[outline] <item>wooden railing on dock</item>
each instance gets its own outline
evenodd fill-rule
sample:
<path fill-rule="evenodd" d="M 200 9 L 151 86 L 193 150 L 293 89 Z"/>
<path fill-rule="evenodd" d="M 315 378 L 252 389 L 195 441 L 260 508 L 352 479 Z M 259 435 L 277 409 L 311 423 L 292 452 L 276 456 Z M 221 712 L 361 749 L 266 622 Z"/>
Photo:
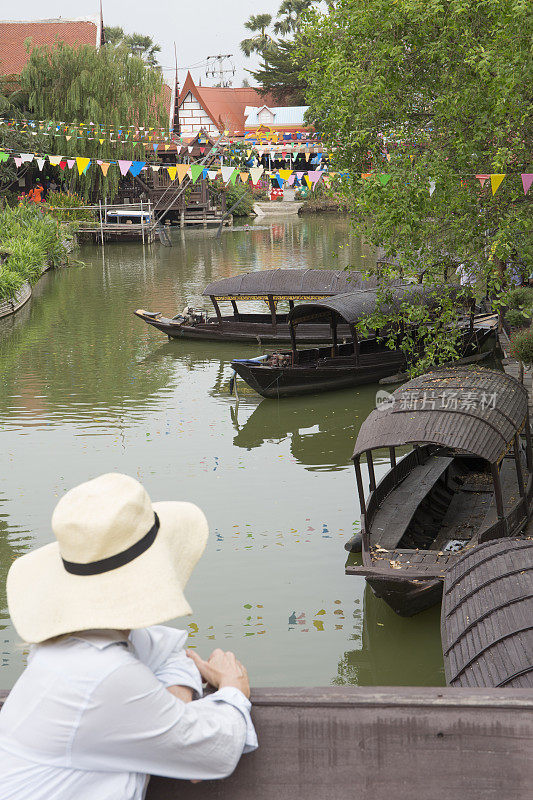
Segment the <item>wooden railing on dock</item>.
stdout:
<path fill-rule="evenodd" d="M 258 750 L 243 757 L 233 775 L 223 781 L 205 781 L 195 785 L 187 781 L 152 778 L 146 800 L 348 800 L 358 798 L 365 800 L 527 800 L 531 797 L 533 740 L 533 696 L 529 690 L 467 689 L 404 687 L 325 687 L 319 688 L 256 689 L 253 693 L 253 714 L 260 745 Z"/>

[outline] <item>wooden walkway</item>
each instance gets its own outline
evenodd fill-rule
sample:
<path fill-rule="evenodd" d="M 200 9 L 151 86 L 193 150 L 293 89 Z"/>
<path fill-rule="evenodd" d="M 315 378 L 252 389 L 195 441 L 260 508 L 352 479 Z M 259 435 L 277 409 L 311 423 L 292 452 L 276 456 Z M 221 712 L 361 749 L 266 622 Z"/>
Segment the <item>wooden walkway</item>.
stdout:
<path fill-rule="evenodd" d="M 329 687 L 254 689 L 252 715 L 258 735 L 260 749 L 242 757 L 234 773 L 227 779 L 193 784 L 189 781 L 151 778 L 146 800 L 349 800 L 356 797 L 365 800 L 453 800 L 457 797 L 467 800 L 530 800 L 533 777 L 533 698 L 530 690 L 464 689 L 413 687 Z"/>
<path fill-rule="evenodd" d="M 450 687 L 472 687 L 489 686 L 496 687 L 533 688 L 533 538 L 510 539 L 505 538 L 483 544 L 466 553 L 445 573 L 441 621 L 441 631 L 446 679 Z"/>

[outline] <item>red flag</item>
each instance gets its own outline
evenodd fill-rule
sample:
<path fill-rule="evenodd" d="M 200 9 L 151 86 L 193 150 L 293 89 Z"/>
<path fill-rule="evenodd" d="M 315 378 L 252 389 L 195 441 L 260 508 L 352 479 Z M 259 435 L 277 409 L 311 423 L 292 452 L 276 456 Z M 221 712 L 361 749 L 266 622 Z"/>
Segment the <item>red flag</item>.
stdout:
<path fill-rule="evenodd" d="M 476 174 L 476 176 L 475 176 L 479 181 L 482 188 L 483 188 L 486 181 L 486 180 L 490 178 L 490 174 Z"/>

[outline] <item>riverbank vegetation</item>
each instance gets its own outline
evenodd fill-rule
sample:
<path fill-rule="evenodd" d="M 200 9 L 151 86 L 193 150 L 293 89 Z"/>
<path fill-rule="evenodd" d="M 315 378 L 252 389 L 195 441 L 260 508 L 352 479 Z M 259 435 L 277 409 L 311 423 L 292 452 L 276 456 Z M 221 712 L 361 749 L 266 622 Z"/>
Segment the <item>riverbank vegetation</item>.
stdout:
<path fill-rule="evenodd" d="M 47 268 L 59 266 L 68 263 L 68 254 L 72 247 L 72 236 L 67 227 L 60 225 L 52 216 L 45 214 L 34 204 L 24 204 L 14 208 L 6 208 L 0 212 L 0 299 L 11 299 L 27 280 L 33 284 Z"/>
<path fill-rule="evenodd" d="M 529 275 L 533 268 L 533 242 L 530 236 L 531 202 L 522 185 L 521 174 L 531 172 L 532 105 L 530 88 L 533 76 L 530 46 L 531 9 L 525 0 L 451 0 L 423 3 L 413 0 L 339 0 L 325 12 L 317 8 L 309 10 L 300 38 L 300 56 L 303 60 L 310 120 L 322 133 L 325 145 L 332 150 L 332 171 L 344 175 L 336 179 L 336 190 L 346 198 L 354 224 L 366 241 L 383 246 L 390 258 L 379 266 L 382 280 L 410 277 L 430 283 L 448 282 L 458 270 L 479 297 L 489 294 L 497 308 L 508 285 Z M 428 327 L 426 350 L 449 359 L 446 329 L 442 330 L 436 348 L 428 342 L 436 329 Z M 416 320 L 408 308 L 403 310 L 403 323 Z"/>

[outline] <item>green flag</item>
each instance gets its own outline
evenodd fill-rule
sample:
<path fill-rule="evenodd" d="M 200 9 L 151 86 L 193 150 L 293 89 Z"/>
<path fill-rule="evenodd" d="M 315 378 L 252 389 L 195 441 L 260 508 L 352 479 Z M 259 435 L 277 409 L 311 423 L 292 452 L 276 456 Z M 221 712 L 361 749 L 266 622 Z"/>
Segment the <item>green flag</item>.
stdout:
<path fill-rule="evenodd" d="M 192 183 L 195 183 L 202 173 L 204 168 L 204 166 L 200 164 L 192 164 L 191 167 L 191 173 Z"/>

